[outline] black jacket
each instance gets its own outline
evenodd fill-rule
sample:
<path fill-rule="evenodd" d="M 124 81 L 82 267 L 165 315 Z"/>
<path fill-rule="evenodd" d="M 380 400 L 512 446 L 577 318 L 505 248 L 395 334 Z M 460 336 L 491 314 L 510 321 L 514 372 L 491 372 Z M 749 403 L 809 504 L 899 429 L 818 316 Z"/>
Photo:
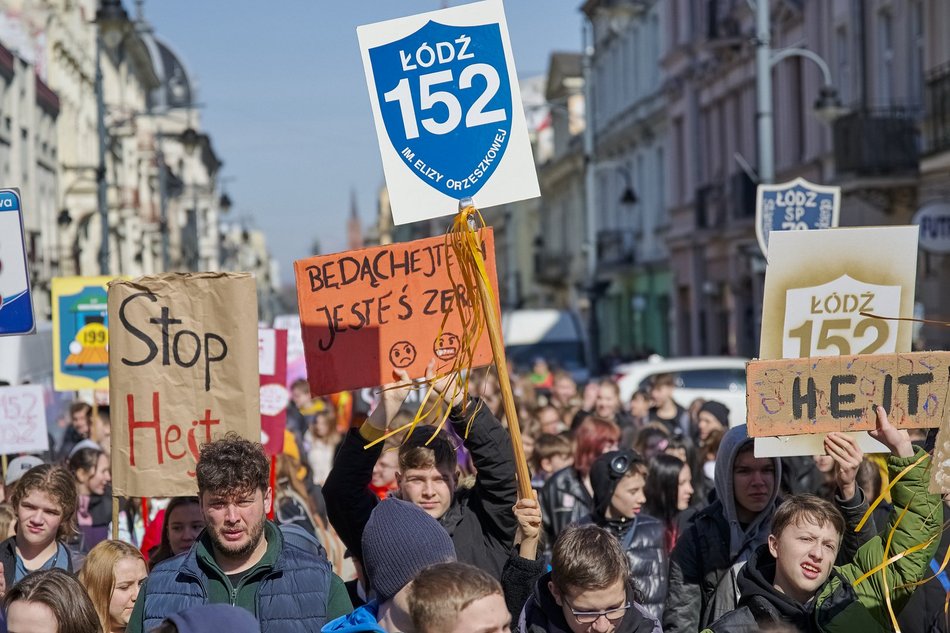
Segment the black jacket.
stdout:
<path fill-rule="evenodd" d="M 577 471 L 572 467 L 567 467 L 555 473 L 545 483 L 540 494 L 540 504 L 542 509 L 544 530 L 548 545 L 552 546 L 557 537 L 567 526 L 578 522 L 592 512 L 594 503 L 591 495 L 581 480 Z"/>
<path fill-rule="evenodd" d="M 544 574 L 547 567 L 546 559 L 540 549 L 534 561 L 521 557 L 517 547 L 514 547 L 502 573 L 501 583 L 504 590 L 504 597 L 512 619 L 512 627 L 516 623 L 539 578 Z"/>
<path fill-rule="evenodd" d="M 670 558 L 669 585 L 663 620 L 665 633 L 694 633 L 708 626 L 736 607 L 738 599 L 731 571 L 734 562 L 728 558 L 729 529 L 720 501 L 715 501 L 695 515 L 692 521 L 677 542 Z M 844 515 L 847 526 L 838 558 L 839 563 L 849 561 L 860 546 L 878 533 L 872 519 L 867 522 L 861 532 L 855 534 L 854 530 L 868 508 L 868 501 L 859 487 L 855 500 L 845 501 L 836 497 L 836 505 Z"/>
<path fill-rule="evenodd" d="M 665 526 L 661 521 L 648 515 L 640 514 L 633 519 L 625 521 L 605 520 L 595 521 L 593 517 L 586 517 L 580 523 L 594 523 L 610 532 L 620 540 L 630 563 L 630 577 L 633 582 L 638 602 L 650 616 L 661 622 L 668 585 L 668 572 L 669 564 L 666 548 Z"/>
<path fill-rule="evenodd" d="M 950 591 L 950 565 L 940 575 L 918 587 L 904 608 L 897 616 L 902 631 L 921 633 L 947 633 L 950 629 L 950 615 L 944 614 L 944 607 L 947 595 Z M 950 546 L 950 531 L 944 530 L 936 553 L 931 562 L 931 575 L 942 563 Z M 943 522 L 950 520 L 950 506 L 943 503 Z"/>
<path fill-rule="evenodd" d="M 540 578 L 517 623 L 517 627 L 512 626 L 512 630 L 518 633 L 570 633 L 571 629 L 566 620 L 561 606 L 557 604 L 548 586 L 551 576 L 550 572 Z M 635 601 L 635 592 L 632 586 L 627 584 L 627 598 L 631 605 L 616 628 L 614 633 L 662 633 L 659 623 L 651 618 Z"/>
<path fill-rule="evenodd" d="M 511 549 L 517 524 L 512 508 L 517 500 L 517 484 L 510 437 L 486 406 L 477 406 L 477 412 L 465 439 L 468 416 L 454 409 L 449 419 L 470 453 L 478 474 L 473 488 L 456 491 L 451 506 L 439 521 L 452 538 L 458 560 L 481 568 L 500 579 Z M 342 442 L 336 460 L 323 488 L 329 520 L 348 549 L 362 560 L 361 540 L 364 528 L 373 509 L 380 500 L 368 487 L 374 466 L 383 449 L 382 442 L 367 450 L 367 442 L 357 429 L 351 429 Z M 472 411 L 479 401 L 471 400 L 467 410 Z"/>

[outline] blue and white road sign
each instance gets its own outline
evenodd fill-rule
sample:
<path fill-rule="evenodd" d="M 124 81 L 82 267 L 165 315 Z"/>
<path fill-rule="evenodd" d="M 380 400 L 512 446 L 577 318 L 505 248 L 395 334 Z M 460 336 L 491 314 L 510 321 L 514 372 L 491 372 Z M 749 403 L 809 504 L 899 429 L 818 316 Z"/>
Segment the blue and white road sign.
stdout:
<path fill-rule="evenodd" d="M 0 189 L 0 336 L 30 334 L 35 331 L 35 322 L 27 263 L 20 197 L 17 189 Z"/>
<path fill-rule="evenodd" d="M 471 196 L 479 209 L 538 196 L 539 189 L 501 0 L 488 0 L 357 28 L 395 224 L 454 214 L 459 200 Z"/>
<path fill-rule="evenodd" d="M 789 182 L 770 185 L 759 185 L 757 189 L 756 206 L 756 231 L 759 244 L 763 254 L 767 254 L 768 239 L 770 231 L 793 230 L 826 229 L 838 226 L 840 206 L 840 187 L 816 185 L 800 177 Z"/>

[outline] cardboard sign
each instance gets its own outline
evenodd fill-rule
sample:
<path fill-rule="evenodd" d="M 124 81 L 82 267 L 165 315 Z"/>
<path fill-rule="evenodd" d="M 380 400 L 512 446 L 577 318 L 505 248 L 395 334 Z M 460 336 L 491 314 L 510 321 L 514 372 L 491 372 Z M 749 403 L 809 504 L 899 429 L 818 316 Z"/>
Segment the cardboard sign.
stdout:
<path fill-rule="evenodd" d="M 867 317 L 860 312 L 889 317 L 913 317 L 917 255 L 917 227 L 906 227 L 870 227 L 799 231 L 778 231 L 771 234 L 764 294 L 759 359 L 802 358 L 821 356 L 850 356 L 856 354 L 889 354 L 911 351 L 912 323 Z M 823 453 L 823 433 L 790 437 L 758 437 L 755 442 L 755 456 L 815 455 Z M 864 432 L 854 435 L 865 452 L 886 452 L 886 448 Z"/>
<path fill-rule="evenodd" d="M 414 378 L 423 377 L 429 360 L 436 356 L 440 368 L 449 368 L 460 351 L 461 320 L 454 308 L 457 290 L 452 283 L 459 278 L 455 255 L 446 245 L 444 236 L 295 261 L 298 301 L 311 391 L 314 396 L 391 383 L 394 369 L 403 368 Z M 497 294 L 493 235 L 490 228 L 480 231 L 489 279 Z M 478 340 L 473 367 L 493 362 L 489 341 L 486 333 Z M 446 313 L 450 316 L 440 337 L 440 327 Z M 461 301 L 469 301 L 460 285 L 463 294 Z"/>
<path fill-rule="evenodd" d="M 950 390 L 950 352 L 917 352 L 900 354 L 819 357 L 784 360 L 753 361 L 747 364 L 747 403 L 749 435 L 754 437 L 840 431 L 874 430 L 876 424 L 876 414 L 871 405 L 883 406 L 892 424 L 900 428 L 928 428 L 940 426 L 948 421 Z"/>
<path fill-rule="evenodd" d="M 478 209 L 540 196 L 539 188 L 502 1 L 488 0 L 359 27 L 357 31 L 394 220 L 398 224 L 454 214 L 461 198 L 472 197 Z"/>
<path fill-rule="evenodd" d="M 786 183 L 758 185 L 756 201 L 756 230 L 758 242 L 763 254 L 767 254 L 770 233 L 774 231 L 829 229 L 838 226 L 840 207 L 840 187 L 816 185 L 800 177 Z"/>
<path fill-rule="evenodd" d="M 74 391 L 84 389 L 108 389 L 109 335 L 108 329 L 107 284 L 114 278 L 108 277 L 73 277 L 69 278 L 53 278 L 51 286 L 52 315 L 53 323 L 53 357 L 54 388 L 58 391 Z"/>
<path fill-rule="evenodd" d="M 0 194 L 0 336 L 30 334 L 35 331 L 35 320 L 32 302 L 30 280 L 28 270 L 20 197 L 18 189 L 1 189 Z"/>
<path fill-rule="evenodd" d="M 286 385 L 288 333 L 286 330 L 269 329 L 261 328 L 258 335 L 260 386 L 261 441 L 268 455 L 276 455 L 283 452 L 287 412 L 290 395 Z"/>
<path fill-rule="evenodd" d="M 108 302 L 111 323 L 110 388 L 113 429 L 112 469 L 113 485 L 116 495 L 141 497 L 194 495 L 197 489 L 193 474 L 201 445 L 232 431 L 255 442 L 260 440 L 260 417 L 257 333 L 257 297 L 254 278 L 248 273 L 172 273 L 110 283 Z"/>
<path fill-rule="evenodd" d="M 305 356 L 299 314 L 276 315 L 273 324 L 274 329 L 287 330 L 287 373 L 285 385 L 290 388 L 294 382 L 307 377 Z"/>
<path fill-rule="evenodd" d="M 24 385 L 12 387 L 0 387 L 0 445 L 3 453 L 13 455 L 20 453 L 41 453 L 49 450 L 46 413 L 43 387 L 39 385 Z"/>

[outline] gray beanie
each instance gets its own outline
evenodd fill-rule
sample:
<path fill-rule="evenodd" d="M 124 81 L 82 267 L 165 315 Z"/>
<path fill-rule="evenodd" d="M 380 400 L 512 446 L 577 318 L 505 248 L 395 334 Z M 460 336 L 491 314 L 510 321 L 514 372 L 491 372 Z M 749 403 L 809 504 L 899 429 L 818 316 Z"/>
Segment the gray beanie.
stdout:
<path fill-rule="evenodd" d="M 362 535 L 363 564 L 370 586 L 375 592 L 380 604 L 389 601 L 423 569 L 431 565 L 456 560 L 454 544 L 445 529 L 433 518 L 414 504 L 393 498 L 387 498 L 378 504 L 372 512 Z"/>

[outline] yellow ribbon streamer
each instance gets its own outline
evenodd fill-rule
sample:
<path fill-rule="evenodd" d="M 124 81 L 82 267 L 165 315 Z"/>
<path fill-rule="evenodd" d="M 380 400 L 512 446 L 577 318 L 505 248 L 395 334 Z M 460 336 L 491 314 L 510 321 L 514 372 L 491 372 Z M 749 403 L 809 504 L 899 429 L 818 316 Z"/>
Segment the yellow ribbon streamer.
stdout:
<path fill-rule="evenodd" d="M 892 479 L 886 488 L 884 488 L 877 498 L 870 506 L 855 529 L 855 532 L 859 532 L 863 527 L 873 512 L 877 507 L 885 498 L 890 492 L 893 487 L 900 479 L 914 468 L 931 456 L 925 452 L 917 461 L 906 467 L 897 475 Z"/>
<path fill-rule="evenodd" d="M 476 251 L 481 251 L 482 242 L 478 231 L 485 226 L 483 216 L 472 206 L 467 206 L 459 211 L 445 237 L 446 269 L 452 286 L 454 299 L 452 310 L 444 314 L 438 337 L 443 335 L 450 315 L 456 314 L 460 321 L 459 352 L 450 366 L 433 377 L 426 379 L 427 389 L 412 421 L 365 445 L 367 449 L 403 432 L 409 438 L 420 423 L 428 421 L 434 422 L 435 430 L 427 440 L 426 446 L 439 435 L 448 419 L 450 407 L 445 403 L 453 401 L 460 395 L 467 396 L 476 349 L 487 324 L 479 296 L 478 278 L 483 279 L 486 286 L 491 290 L 488 273 L 480 258 L 475 256 Z M 450 381 L 444 387 L 444 396 L 432 397 L 436 384 Z M 481 402 L 470 413 L 465 432 L 466 438 Z"/>

